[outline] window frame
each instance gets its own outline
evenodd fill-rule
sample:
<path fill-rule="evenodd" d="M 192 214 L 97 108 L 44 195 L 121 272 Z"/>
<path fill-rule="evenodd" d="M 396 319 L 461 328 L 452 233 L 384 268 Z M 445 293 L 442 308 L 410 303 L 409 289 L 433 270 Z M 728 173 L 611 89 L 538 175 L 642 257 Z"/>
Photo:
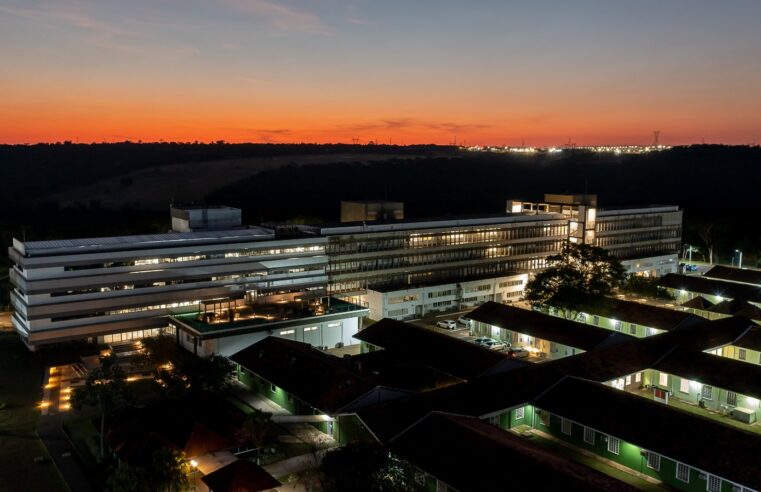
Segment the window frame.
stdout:
<path fill-rule="evenodd" d="M 660 471 L 661 459 L 660 455 L 651 451 L 647 451 L 647 457 L 646 464 L 647 468 L 657 471 Z"/>
<path fill-rule="evenodd" d="M 690 483 L 690 473 L 691 469 L 690 466 L 680 462 L 676 462 L 675 478 L 680 481 L 684 483 Z M 685 472 L 686 479 L 680 476 L 680 471 Z"/>
<path fill-rule="evenodd" d="M 588 444 L 593 445 L 595 444 L 595 430 L 589 427 L 584 426 L 584 430 L 583 441 Z"/>
<path fill-rule="evenodd" d="M 612 454 L 616 455 L 620 455 L 620 449 L 621 439 L 611 436 L 607 436 L 607 451 Z"/>

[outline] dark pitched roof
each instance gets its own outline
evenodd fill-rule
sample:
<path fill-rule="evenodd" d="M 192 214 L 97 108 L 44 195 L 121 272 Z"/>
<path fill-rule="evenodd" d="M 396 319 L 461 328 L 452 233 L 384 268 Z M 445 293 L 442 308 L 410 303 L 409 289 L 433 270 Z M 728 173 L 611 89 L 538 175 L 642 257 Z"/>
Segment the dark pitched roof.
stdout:
<path fill-rule="evenodd" d="M 210 430 L 205 426 L 197 422 L 194 426 L 188 439 L 184 447 L 184 452 L 187 458 L 191 458 L 201 456 L 208 453 L 214 452 L 232 447 L 233 443 L 229 440 Z"/>
<path fill-rule="evenodd" d="M 332 415 L 348 404 L 372 390 L 379 384 L 373 374 L 357 371 L 350 365 L 348 360 L 343 360 L 316 349 L 305 343 L 274 337 L 268 337 L 231 356 L 230 359 L 239 364 L 244 368 L 279 387 L 303 402 L 323 412 Z"/>
<path fill-rule="evenodd" d="M 758 270 L 744 269 L 717 265 L 704 273 L 704 276 L 721 280 L 758 285 L 761 285 L 761 271 Z"/>
<path fill-rule="evenodd" d="M 201 478 L 201 479 L 209 488 L 211 492 L 257 492 L 272 489 L 282 484 L 262 468 L 251 461 L 239 459 Z"/>
<path fill-rule="evenodd" d="M 476 377 L 507 358 L 506 354 L 487 349 L 466 341 L 422 327 L 389 319 L 383 319 L 358 332 L 353 338 L 378 346 L 403 358 L 416 361 L 459 378 L 471 379 Z"/>
<path fill-rule="evenodd" d="M 461 491 L 478 491 L 503 490 L 512 475 L 509 487 L 510 491 L 562 490 L 575 491 L 632 491 L 636 489 L 609 476 L 563 457 L 511 432 L 504 431 L 478 419 L 437 413 L 432 413 L 393 440 L 390 446 L 392 450 L 430 474 Z M 499 464 L 497 469 L 490 467 L 483 472 L 477 471 L 490 464 Z M 452 442 L 466 452 L 453 452 Z M 523 480 L 529 476 L 532 480 Z"/>
<path fill-rule="evenodd" d="M 676 351 L 655 364 L 654 369 L 702 383 L 756 398 L 761 400 L 761 366 L 703 352 L 689 351 Z"/>
<path fill-rule="evenodd" d="M 681 304 L 682 307 L 694 309 L 704 310 L 708 309 L 714 305 L 712 302 L 701 296 L 697 296 Z"/>
<path fill-rule="evenodd" d="M 748 330 L 749 326 L 756 326 L 749 320 L 742 318 L 726 318 L 721 320 L 709 321 L 647 338 L 627 337 L 627 341 L 600 347 L 585 353 L 528 366 L 497 374 L 485 375 L 466 383 L 459 384 L 397 400 L 359 409 L 357 415 L 381 442 L 390 439 L 432 411 L 439 411 L 456 414 L 482 417 L 501 412 L 529 402 L 568 375 L 601 382 L 605 382 L 652 367 L 676 348 L 700 351 L 715 348 L 732 342 Z"/>
<path fill-rule="evenodd" d="M 201 403 L 195 399 L 179 399 L 162 401 L 139 409 L 131 408 L 126 409 L 116 416 L 106 435 L 109 445 L 122 461 L 132 464 L 139 464 L 151 459 L 151 454 L 160 448 L 166 447 L 185 452 L 189 458 L 230 447 L 235 428 L 242 415 L 235 409 L 224 402 L 205 398 Z"/>
<path fill-rule="evenodd" d="M 742 335 L 733 342 L 733 345 L 744 348 L 754 350 L 761 352 L 761 327 L 755 326 L 750 328 Z"/>
<path fill-rule="evenodd" d="M 700 318 L 691 313 L 643 303 L 623 300 L 614 298 L 605 298 L 602 302 L 596 303 L 594 307 L 589 309 L 590 313 L 616 319 L 625 322 L 658 329 L 666 331 L 670 331 L 686 323 L 697 322 Z"/>
<path fill-rule="evenodd" d="M 683 290 L 732 299 L 740 299 L 752 302 L 761 302 L 761 287 L 713 279 L 705 277 L 675 274 L 670 273 L 660 278 L 658 282 L 660 286 L 679 290 Z"/>
<path fill-rule="evenodd" d="M 570 377 L 565 379 L 534 401 L 536 407 L 564 417 L 602 432 L 724 478 L 730 479 L 753 489 L 761 489 L 761 475 L 758 470 L 758 457 L 761 452 L 761 436 L 741 430 L 622 391 L 597 383 Z M 631 425 L 638 421 L 643 425 Z"/>
<path fill-rule="evenodd" d="M 589 351 L 612 337 L 624 339 L 631 337 L 610 330 L 572 321 L 538 312 L 493 302 L 488 302 L 467 315 L 470 319 L 546 340 Z"/>
<path fill-rule="evenodd" d="M 708 311 L 718 313 L 730 315 L 737 315 L 744 316 L 748 318 L 761 320 L 761 308 L 751 304 L 744 300 L 740 299 L 736 299 L 732 300 L 725 300 L 708 309 Z"/>

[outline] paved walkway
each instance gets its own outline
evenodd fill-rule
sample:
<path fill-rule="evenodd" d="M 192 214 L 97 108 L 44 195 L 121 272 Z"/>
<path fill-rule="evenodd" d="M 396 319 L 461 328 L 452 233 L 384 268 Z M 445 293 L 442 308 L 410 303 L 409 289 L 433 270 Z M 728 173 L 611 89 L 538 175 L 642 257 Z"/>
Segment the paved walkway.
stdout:
<path fill-rule="evenodd" d="M 37 432 L 52 459 L 70 490 L 74 492 L 89 492 L 95 490 L 92 486 L 84 471 L 73 446 L 61 427 L 61 421 L 58 415 L 41 416 L 38 423 Z"/>
<path fill-rule="evenodd" d="M 49 405 L 38 420 L 37 433 L 70 490 L 74 492 L 90 492 L 95 490 L 86 475 L 71 442 L 62 429 L 62 421 L 56 405 Z M 50 374 L 49 368 L 46 372 L 44 384 L 48 386 Z M 57 395 L 50 396 L 57 400 Z"/>

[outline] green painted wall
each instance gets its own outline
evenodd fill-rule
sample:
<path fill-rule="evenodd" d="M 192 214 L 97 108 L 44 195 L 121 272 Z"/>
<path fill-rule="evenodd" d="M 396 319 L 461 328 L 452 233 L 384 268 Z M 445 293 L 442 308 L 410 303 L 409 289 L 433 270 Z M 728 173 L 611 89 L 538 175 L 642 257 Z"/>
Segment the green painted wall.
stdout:
<path fill-rule="evenodd" d="M 548 413 L 537 409 L 535 413 L 534 427 L 557 438 L 594 453 L 604 458 L 614 461 L 630 468 L 658 479 L 677 489 L 689 492 L 705 492 L 707 488 L 707 483 L 705 479 L 700 478 L 701 472 L 691 467 L 688 484 L 676 478 L 677 462 L 661 455 L 659 470 L 655 470 L 648 467 L 646 457 L 640 447 L 624 441 L 620 441 L 618 455 L 608 451 L 608 436 L 595 431 L 594 444 L 584 442 L 584 426 L 572 422 L 570 435 L 563 433 L 561 416 L 549 415 L 549 423 L 545 418 L 546 426 L 542 421 L 541 415 Z M 732 492 L 732 483 L 724 481 L 720 492 Z"/>

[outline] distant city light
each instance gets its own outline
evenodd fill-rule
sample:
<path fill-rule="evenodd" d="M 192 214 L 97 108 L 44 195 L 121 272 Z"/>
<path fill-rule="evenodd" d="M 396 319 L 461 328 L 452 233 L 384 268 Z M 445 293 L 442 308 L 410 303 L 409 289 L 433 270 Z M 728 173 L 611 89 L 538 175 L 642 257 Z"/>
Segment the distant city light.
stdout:
<path fill-rule="evenodd" d="M 659 145 L 650 145 L 646 146 L 636 145 L 614 145 L 592 146 L 574 146 L 576 145 L 565 148 L 557 147 L 494 146 L 474 146 L 460 147 L 464 150 L 476 152 L 510 153 L 527 154 L 543 153 L 554 154 L 561 153 L 565 150 L 579 150 L 600 153 L 612 153 L 616 155 L 627 154 L 640 154 L 671 149 L 671 146 Z"/>

